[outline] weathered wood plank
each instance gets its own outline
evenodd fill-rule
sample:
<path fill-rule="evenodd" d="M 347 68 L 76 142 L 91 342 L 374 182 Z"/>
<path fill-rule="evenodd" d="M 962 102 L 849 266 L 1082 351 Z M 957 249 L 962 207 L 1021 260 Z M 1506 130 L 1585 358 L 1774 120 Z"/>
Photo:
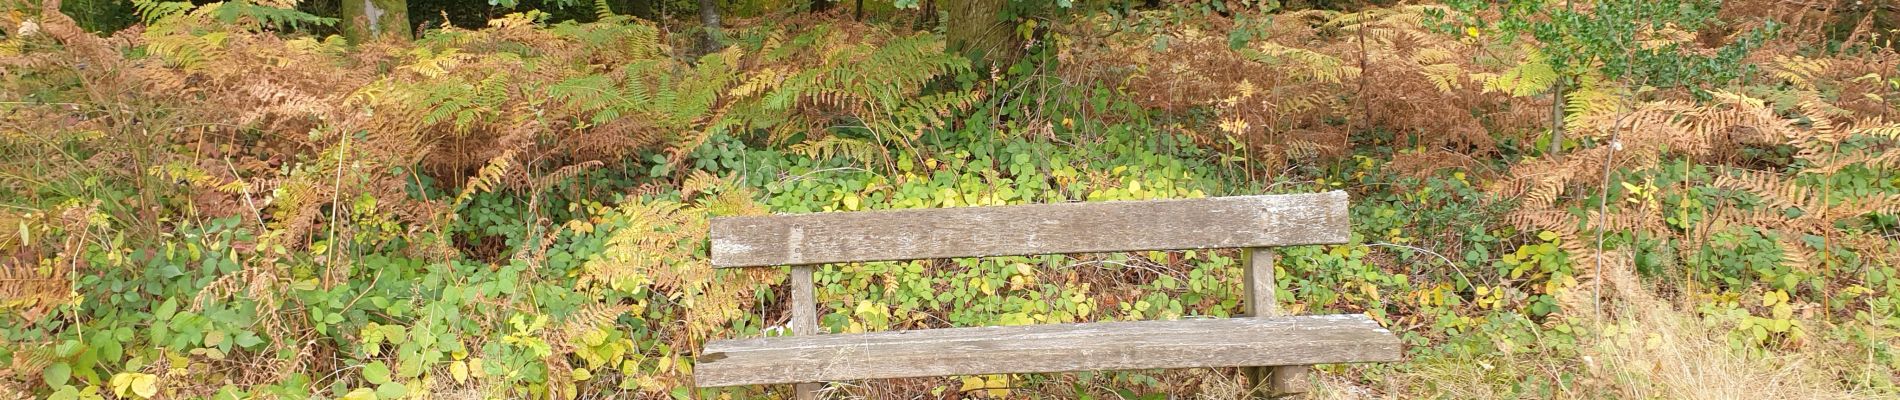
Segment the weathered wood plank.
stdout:
<path fill-rule="evenodd" d="M 1275 280 L 1275 256 L 1269 248 L 1246 248 L 1243 254 L 1243 311 L 1253 318 L 1266 318 L 1282 316 L 1285 312 L 1277 305 L 1277 286 Z M 1285 366 L 1260 366 L 1248 367 L 1241 369 L 1252 387 L 1249 398 L 1268 398 L 1306 392 L 1306 373 L 1309 367 L 1301 365 Z"/>
<path fill-rule="evenodd" d="M 1363 315 L 1310 316 L 1087 323 L 944 329 L 724 340 L 707 343 L 695 369 L 696 384 L 701 387 L 978 374 L 1277 365 L 1395 361 L 1401 358 L 1399 341 L 1394 335 Z"/>
<path fill-rule="evenodd" d="M 814 267 L 806 265 L 792 267 L 790 279 L 792 307 L 789 326 L 795 335 L 814 335 L 818 333 L 817 316 L 813 279 Z"/>
<path fill-rule="evenodd" d="M 1241 196 L 1193 199 L 849 212 L 715 218 L 711 223 L 712 261 L 716 267 L 774 266 L 866 261 L 1125 251 L 1258 247 L 1342 243 L 1348 240 L 1347 193 L 1336 191 L 1310 194 Z"/>
<path fill-rule="evenodd" d="M 815 288 L 813 280 L 814 267 L 809 265 L 799 265 L 791 268 L 791 296 L 792 304 L 790 326 L 794 335 L 805 336 L 818 334 L 817 315 L 817 308 L 815 300 Z M 817 392 L 821 385 L 813 383 L 800 383 L 793 386 L 795 400 L 814 400 L 818 398 Z"/>
<path fill-rule="evenodd" d="M 1281 310 L 1277 303 L 1274 263 L 1275 255 L 1268 248 L 1247 248 L 1242 252 L 1243 272 L 1243 289 L 1242 312 L 1251 317 L 1271 317 L 1281 315 Z"/>

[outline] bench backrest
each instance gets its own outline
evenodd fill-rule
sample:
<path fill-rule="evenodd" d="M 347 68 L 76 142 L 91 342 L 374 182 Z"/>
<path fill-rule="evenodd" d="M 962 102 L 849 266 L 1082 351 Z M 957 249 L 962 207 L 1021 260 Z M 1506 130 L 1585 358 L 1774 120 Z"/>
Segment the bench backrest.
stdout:
<path fill-rule="evenodd" d="M 1238 196 L 1192 199 L 897 210 L 715 218 L 710 226 L 712 264 L 718 268 L 798 265 L 893 260 L 1217 248 L 1242 248 L 1345 243 L 1349 236 L 1346 192 L 1332 192 L 1307 194 Z"/>
<path fill-rule="evenodd" d="M 1242 314 L 1253 317 L 1269 317 L 1281 314 L 1275 300 L 1274 255 L 1262 249 L 1275 246 L 1343 243 L 1349 240 L 1347 194 L 1338 191 L 1312 194 L 1242 196 L 1194 199 L 901 210 L 714 218 L 710 226 L 712 264 L 717 268 L 790 266 L 791 317 L 786 323 L 795 335 L 820 334 L 813 276 L 815 264 L 945 258 L 1216 248 L 1242 248 Z M 1244 368 L 1251 382 L 1266 382 L 1272 393 L 1293 393 L 1304 368 L 1281 366 L 1274 369 Z M 798 400 L 815 399 L 818 385 L 807 383 L 795 387 Z"/>

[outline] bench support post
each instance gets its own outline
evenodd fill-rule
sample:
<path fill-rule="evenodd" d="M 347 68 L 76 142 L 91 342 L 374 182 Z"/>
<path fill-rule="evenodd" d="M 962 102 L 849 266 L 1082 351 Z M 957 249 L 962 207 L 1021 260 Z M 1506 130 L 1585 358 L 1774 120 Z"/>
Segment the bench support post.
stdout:
<path fill-rule="evenodd" d="M 809 265 L 800 265 L 791 267 L 791 277 L 792 316 L 789 323 L 794 335 L 818 335 L 817 310 L 815 299 L 813 275 L 815 266 Z M 817 392 L 822 386 L 817 383 L 800 383 L 794 385 L 795 400 L 817 400 Z"/>
<path fill-rule="evenodd" d="M 1244 277 L 1243 282 L 1245 299 L 1242 303 L 1244 312 L 1251 317 L 1270 317 L 1284 314 L 1277 304 L 1273 253 L 1267 248 L 1254 247 L 1245 249 L 1243 253 Z M 1247 367 L 1241 368 L 1251 386 L 1249 398 L 1270 398 L 1294 395 L 1306 392 L 1306 376 L 1309 366 L 1270 366 L 1266 367 Z"/>

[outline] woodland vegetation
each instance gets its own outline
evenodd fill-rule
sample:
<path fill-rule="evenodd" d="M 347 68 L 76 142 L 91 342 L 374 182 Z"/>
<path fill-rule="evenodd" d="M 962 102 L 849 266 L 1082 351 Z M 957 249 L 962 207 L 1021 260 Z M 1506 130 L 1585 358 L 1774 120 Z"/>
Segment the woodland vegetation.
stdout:
<path fill-rule="evenodd" d="M 1400 334 L 1407 346 L 1405 363 L 1320 366 L 1315 398 L 1900 398 L 1900 62 L 1893 0 L 1127 1 L 958 0 L 826 1 L 705 0 L 491 1 L 337 1 L 0 0 L 0 398 L 604 398 L 737 399 L 786 397 L 789 387 L 692 388 L 693 356 L 705 340 L 783 332 L 785 272 L 711 270 L 705 255 L 709 216 L 1190 197 L 1345 190 L 1352 194 L 1352 244 L 1279 249 L 1280 301 L 1296 313 L 1364 312 Z M 828 265 L 816 273 L 823 328 L 831 332 L 1231 315 L 1239 310 L 1237 251 L 1184 251 Z M 1233 399 L 1245 382 L 1231 369 L 943 377 L 842 383 L 826 389 L 836 398 Z"/>

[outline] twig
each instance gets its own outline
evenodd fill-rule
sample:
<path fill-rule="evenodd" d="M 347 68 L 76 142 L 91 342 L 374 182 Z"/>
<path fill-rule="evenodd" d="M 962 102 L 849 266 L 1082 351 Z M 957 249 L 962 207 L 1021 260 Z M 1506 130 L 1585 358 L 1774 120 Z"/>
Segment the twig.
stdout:
<path fill-rule="evenodd" d="M 1440 259 L 1453 268 L 1454 272 L 1458 273 L 1460 277 L 1468 283 L 1474 282 L 1464 272 L 1457 264 L 1447 257 L 1427 249 L 1414 246 L 1384 242 L 1366 243 L 1367 246 L 1384 246 L 1408 249 L 1433 255 Z"/>
<path fill-rule="evenodd" d="M 251 209 L 260 229 L 267 227 L 266 223 L 262 218 L 262 212 L 255 204 L 252 198 L 251 189 L 248 184 L 241 185 L 245 204 Z M 241 181 L 245 180 L 240 173 L 230 161 L 229 156 L 222 159 L 234 176 Z"/>
<path fill-rule="evenodd" d="M 339 130 L 341 145 L 337 155 L 338 165 L 336 175 L 333 180 L 329 234 L 326 240 L 327 263 L 332 267 L 336 266 L 335 253 L 339 245 L 336 241 L 337 227 L 340 223 L 338 217 L 341 182 L 344 172 L 344 168 L 347 163 L 345 157 L 348 156 L 350 140 L 352 135 L 347 131 Z"/>
<path fill-rule="evenodd" d="M 1602 171 L 1602 177 L 1598 199 L 1599 203 L 1595 233 L 1594 276 L 1592 289 L 1595 318 L 1600 325 L 1602 317 L 1601 296 L 1604 242 L 1604 233 L 1607 229 L 1606 225 L 1609 184 L 1609 177 L 1617 148 L 1621 146 L 1619 139 L 1623 123 L 1623 116 L 1619 116 L 1615 121 L 1610 141 L 1606 148 Z"/>

